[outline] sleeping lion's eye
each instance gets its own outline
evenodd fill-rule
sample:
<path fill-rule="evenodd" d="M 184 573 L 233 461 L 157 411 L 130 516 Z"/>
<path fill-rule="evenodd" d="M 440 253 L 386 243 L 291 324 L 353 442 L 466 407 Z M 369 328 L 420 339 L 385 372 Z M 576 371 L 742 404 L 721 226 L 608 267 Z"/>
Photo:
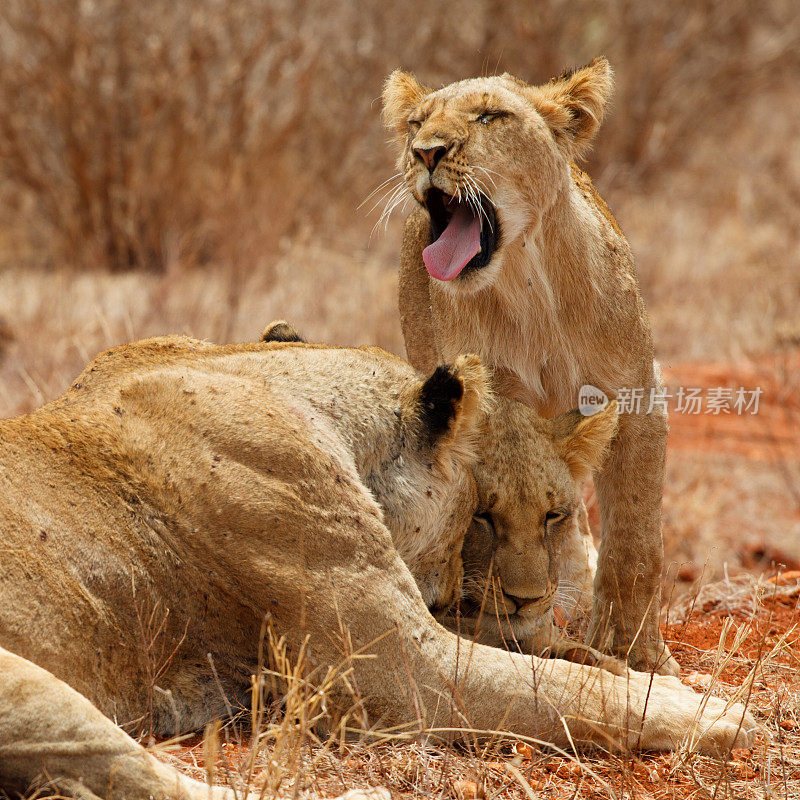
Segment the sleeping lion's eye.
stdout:
<path fill-rule="evenodd" d="M 421 122 L 418 120 L 412 119 L 414 120 L 408 120 L 407 124 L 410 131 L 414 132 L 421 127 Z"/>
<path fill-rule="evenodd" d="M 545 526 L 549 528 L 551 526 L 564 521 L 569 515 L 564 509 L 554 509 L 547 512 L 544 517 Z"/>
<path fill-rule="evenodd" d="M 494 533 L 495 528 L 493 520 L 491 514 L 484 512 L 482 513 L 478 513 L 473 516 L 473 520 L 480 525 L 485 527 L 493 533 Z"/>

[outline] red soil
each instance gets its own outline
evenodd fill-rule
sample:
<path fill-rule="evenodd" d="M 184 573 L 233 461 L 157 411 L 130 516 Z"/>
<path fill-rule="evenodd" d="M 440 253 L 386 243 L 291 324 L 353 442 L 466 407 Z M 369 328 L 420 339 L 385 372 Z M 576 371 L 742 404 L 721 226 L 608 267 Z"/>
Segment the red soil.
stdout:
<path fill-rule="evenodd" d="M 675 411 L 675 398 L 669 399 L 670 419 L 669 449 L 674 450 L 697 450 L 738 455 L 748 458 L 768 461 L 800 459 L 800 351 L 791 351 L 732 366 L 728 364 L 677 364 L 664 368 L 664 378 L 669 392 L 674 396 L 678 388 L 700 388 L 702 397 L 707 397 L 709 389 L 720 387 L 736 390 L 741 387 L 750 392 L 758 388 L 762 390 L 757 413 L 688 414 Z"/>

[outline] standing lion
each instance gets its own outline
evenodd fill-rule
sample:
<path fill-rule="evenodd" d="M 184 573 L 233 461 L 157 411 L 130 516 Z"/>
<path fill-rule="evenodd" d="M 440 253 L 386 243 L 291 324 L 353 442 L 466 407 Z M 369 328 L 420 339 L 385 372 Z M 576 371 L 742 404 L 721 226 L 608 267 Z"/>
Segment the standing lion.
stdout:
<path fill-rule="evenodd" d="M 527 403 L 548 418 L 577 406 L 580 387 L 589 384 L 616 398 L 624 387 L 641 389 L 645 400 L 639 413 L 623 413 L 609 457 L 595 478 L 603 529 L 588 642 L 625 659 L 636 668 L 675 674 L 678 668 L 661 638 L 658 626 L 662 561 L 661 512 L 667 421 L 664 405 L 647 401 L 661 390 L 646 311 L 640 294 L 629 247 L 611 212 L 574 161 L 587 150 L 601 122 L 612 87 L 612 71 L 604 58 L 538 86 L 531 86 L 509 75 L 462 80 L 436 91 L 423 87 L 412 75 L 396 70 L 385 83 L 384 118 L 400 144 L 398 194 L 411 194 L 418 204 L 405 224 L 400 275 L 400 313 L 409 359 L 424 371 L 463 352 L 475 352 L 494 370 L 496 391 Z"/>

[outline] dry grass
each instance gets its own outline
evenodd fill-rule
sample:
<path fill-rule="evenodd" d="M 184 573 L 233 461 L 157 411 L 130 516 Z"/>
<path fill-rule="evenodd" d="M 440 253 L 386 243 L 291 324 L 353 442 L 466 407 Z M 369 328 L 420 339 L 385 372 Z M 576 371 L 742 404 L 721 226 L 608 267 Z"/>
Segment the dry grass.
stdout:
<path fill-rule="evenodd" d="M 800 21 L 793 0 L 672 3 L 596 0 L 530 3 L 519 0 L 464 0 L 458 11 L 416 2 L 393 6 L 250 0 L 131 4 L 120 0 L 6 0 L 0 11 L 0 269 L 131 269 L 180 272 L 202 264 L 231 277 L 232 318 L 247 275 L 263 274 L 262 296 L 266 304 L 277 279 L 269 271 L 286 253 L 286 242 L 311 242 L 323 262 L 362 254 L 374 219 L 356 207 L 391 171 L 392 156 L 380 126 L 377 99 L 384 76 L 398 64 L 413 69 L 432 86 L 470 75 L 505 69 L 536 82 L 604 52 L 616 67 L 616 99 L 588 167 L 631 238 L 662 358 L 734 358 L 798 339 L 796 309 L 800 296 L 800 97 L 796 77 L 800 63 Z M 372 274 L 330 273 L 323 288 L 305 284 L 301 272 L 317 273 L 317 263 L 298 265 L 291 294 L 315 305 L 322 289 L 346 298 L 357 276 L 373 301 L 363 304 L 359 340 L 371 341 L 373 313 L 394 317 L 393 300 L 382 289 L 399 241 L 393 226 L 385 243 L 367 256 L 377 265 Z M 339 341 L 359 326 L 360 316 L 317 318 L 319 332 Z M 4 314 L 4 324 L 18 337 L 32 335 L 16 314 Z M 197 328 L 191 316 L 171 319 L 174 328 Z M 237 327 L 232 319 L 215 327 L 225 335 Z"/>
<path fill-rule="evenodd" d="M 176 262 L 186 266 L 221 261 L 234 267 L 242 257 L 253 263 L 255 253 L 273 251 L 306 187 L 290 163 L 279 157 L 308 98 L 308 81 L 316 63 L 299 52 L 304 49 L 296 27 L 298 13 L 247 0 L 223 8 L 217 3 L 128 3 L 123 0 L 82 1 L 10 0 L 0 6 L 3 67 L 0 83 L 0 165 L 7 264 L 43 265 L 66 264 L 82 267 L 166 269 Z M 262 85 L 273 86 L 282 106 L 277 113 L 254 95 Z"/>
<path fill-rule="evenodd" d="M 101 270 L 88 272 L 7 270 L 0 273 L 0 318 L 8 321 L 9 334 L 0 357 L 0 414 L 22 414 L 59 395 L 92 356 L 113 345 L 149 336 L 179 333 L 220 341 L 256 340 L 267 322 L 276 318 L 290 318 L 307 337 L 348 345 L 374 343 L 402 353 L 402 341 L 395 306 L 395 272 L 385 267 L 376 253 L 357 252 L 347 256 L 309 244 L 297 244 L 286 248 L 271 266 L 239 273 L 215 267 L 202 270 L 174 269 L 162 274 L 138 272 L 119 274 Z"/>
<path fill-rule="evenodd" d="M 162 744 L 157 751 L 161 758 L 202 781 L 210 773 L 217 783 L 234 785 L 241 795 L 264 797 L 297 797 L 298 793 L 331 796 L 356 787 L 386 786 L 393 796 L 423 796 L 464 798 L 609 798 L 635 800 L 670 798 L 729 798 L 796 797 L 800 791 L 800 683 L 797 670 L 800 641 L 800 572 L 767 581 L 750 579 L 707 585 L 676 610 L 664 631 L 682 665 L 684 680 L 699 691 L 728 699 L 744 698 L 765 728 L 753 750 L 738 750 L 722 761 L 681 751 L 666 755 L 585 751 L 569 754 L 540 748 L 521 738 L 509 737 L 491 743 L 446 747 L 424 730 L 409 743 L 395 736 L 375 734 L 346 742 L 337 736 L 320 741 L 311 728 L 310 719 L 320 711 L 324 687 L 309 691 L 308 680 L 278 645 L 271 675 L 278 675 L 289 685 L 281 704 L 292 712 L 275 716 L 275 706 L 259 706 L 249 738 L 234 724 L 212 732 L 212 743 L 198 739 Z"/>

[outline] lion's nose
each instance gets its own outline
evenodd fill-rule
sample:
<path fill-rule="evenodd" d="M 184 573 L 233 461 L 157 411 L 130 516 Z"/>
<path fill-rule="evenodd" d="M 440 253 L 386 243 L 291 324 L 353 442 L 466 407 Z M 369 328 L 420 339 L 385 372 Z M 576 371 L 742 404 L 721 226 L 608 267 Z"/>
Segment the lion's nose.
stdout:
<path fill-rule="evenodd" d="M 447 150 L 446 146 L 439 145 L 426 148 L 422 147 L 415 147 L 414 152 L 418 158 L 420 158 L 430 172 L 432 172 L 441 159 L 445 154 Z"/>

